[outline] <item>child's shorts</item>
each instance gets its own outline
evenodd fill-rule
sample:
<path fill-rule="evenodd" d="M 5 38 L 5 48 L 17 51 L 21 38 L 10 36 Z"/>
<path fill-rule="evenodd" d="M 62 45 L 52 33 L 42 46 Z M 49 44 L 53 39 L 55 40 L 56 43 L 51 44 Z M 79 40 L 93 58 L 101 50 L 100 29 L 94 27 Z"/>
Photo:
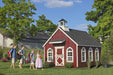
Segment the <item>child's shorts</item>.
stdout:
<path fill-rule="evenodd" d="M 19 65 L 20 63 L 21 65 L 23 61 L 23 57 L 22 59 L 21 57 Z"/>
<path fill-rule="evenodd" d="M 31 61 L 31 65 L 35 64 L 33 63 L 35 62 Z"/>
<path fill-rule="evenodd" d="M 15 58 L 12 58 L 12 64 L 16 63 L 15 62 Z"/>

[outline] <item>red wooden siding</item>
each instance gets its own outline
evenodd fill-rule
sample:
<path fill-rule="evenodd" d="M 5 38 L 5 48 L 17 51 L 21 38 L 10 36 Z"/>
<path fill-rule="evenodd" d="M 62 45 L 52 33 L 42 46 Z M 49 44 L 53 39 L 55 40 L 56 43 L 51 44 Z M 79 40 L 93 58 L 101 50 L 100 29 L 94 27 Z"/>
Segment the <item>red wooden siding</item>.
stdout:
<path fill-rule="evenodd" d="M 79 46 L 78 49 L 78 67 L 86 67 L 87 65 L 88 55 L 88 51 L 90 47 L 85 47 L 86 51 L 86 62 L 81 62 L 81 51 L 82 47 Z M 93 50 L 93 62 L 91 62 L 91 66 L 94 66 L 95 64 L 95 49 L 98 47 L 91 47 Z M 99 46 L 98 50 L 99 48 L 99 59 L 100 61 L 101 53 L 101 48 Z"/>
<path fill-rule="evenodd" d="M 58 30 L 47 43 L 45 46 L 45 59 L 47 62 L 46 58 L 47 60 L 47 51 L 50 47 L 51 48 L 53 49 L 53 53 L 54 65 L 55 63 L 55 47 L 65 46 L 64 47 L 64 65 L 66 61 L 66 50 L 69 46 L 70 47 L 73 49 L 73 56 L 74 54 L 73 61 L 74 59 L 73 66 L 76 67 L 77 67 L 76 60 L 76 44 L 72 41 L 60 30 Z M 54 39 L 66 39 L 65 43 L 56 45 L 50 44 L 48 43 L 52 40 L 56 40 Z"/>

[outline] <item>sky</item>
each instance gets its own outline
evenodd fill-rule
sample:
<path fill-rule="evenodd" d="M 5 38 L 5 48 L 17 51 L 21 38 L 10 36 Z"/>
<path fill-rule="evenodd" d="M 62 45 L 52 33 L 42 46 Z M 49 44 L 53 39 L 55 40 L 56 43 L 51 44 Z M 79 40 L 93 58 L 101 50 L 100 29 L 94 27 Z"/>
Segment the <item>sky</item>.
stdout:
<path fill-rule="evenodd" d="M 94 22 L 88 21 L 85 19 L 86 17 L 85 13 L 88 11 L 91 11 L 92 6 L 94 2 L 94 0 L 31 0 L 32 3 L 35 4 L 35 5 L 37 9 L 38 10 L 34 12 L 37 14 L 32 17 L 37 20 L 38 20 L 38 16 L 42 15 L 43 14 L 45 15 L 47 19 L 51 20 L 54 24 L 58 24 L 58 21 L 62 19 L 62 18 L 66 20 L 67 22 L 68 20 L 68 26 L 69 28 L 79 30 L 88 31 L 87 29 L 87 25 L 91 24 L 91 25 L 95 26 L 96 24 Z M 3 0 L 0 0 L 0 6 L 3 6 L 3 3 L 1 1 Z"/>

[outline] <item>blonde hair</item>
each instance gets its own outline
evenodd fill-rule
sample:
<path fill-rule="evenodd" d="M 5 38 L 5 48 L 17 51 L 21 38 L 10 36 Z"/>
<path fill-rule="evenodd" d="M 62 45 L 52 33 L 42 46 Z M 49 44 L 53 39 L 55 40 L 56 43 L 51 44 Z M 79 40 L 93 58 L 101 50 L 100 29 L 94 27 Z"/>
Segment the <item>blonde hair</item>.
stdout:
<path fill-rule="evenodd" d="M 41 51 L 39 50 L 38 49 L 37 54 L 40 54 Z"/>

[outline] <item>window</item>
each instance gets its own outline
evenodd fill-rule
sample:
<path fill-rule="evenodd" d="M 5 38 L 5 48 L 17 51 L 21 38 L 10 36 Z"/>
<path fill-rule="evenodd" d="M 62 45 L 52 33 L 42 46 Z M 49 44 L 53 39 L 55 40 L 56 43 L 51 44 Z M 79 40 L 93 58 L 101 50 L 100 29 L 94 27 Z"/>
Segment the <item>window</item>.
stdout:
<path fill-rule="evenodd" d="M 91 48 L 89 48 L 88 56 L 90 61 L 93 61 L 93 49 Z"/>
<path fill-rule="evenodd" d="M 84 46 L 81 50 L 81 60 L 82 62 L 86 62 L 86 50 Z"/>
<path fill-rule="evenodd" d="M 99 61 L 99 49 L 97 47 L 95 50 L 95 61 Z"/>
<path fill-rule="evenodd" d="M 50 47 L 47 51 L 47 62 L 53 62 L 53 51 Z"/>
<path fill-rule="evenodd" d="M 67 60 L 67 62 L 73 62 L 73 50 L 70 46 L 68 49 L 67 47 L 67 54 L 66 52 L 67 56 L 66 54 Z"/>

